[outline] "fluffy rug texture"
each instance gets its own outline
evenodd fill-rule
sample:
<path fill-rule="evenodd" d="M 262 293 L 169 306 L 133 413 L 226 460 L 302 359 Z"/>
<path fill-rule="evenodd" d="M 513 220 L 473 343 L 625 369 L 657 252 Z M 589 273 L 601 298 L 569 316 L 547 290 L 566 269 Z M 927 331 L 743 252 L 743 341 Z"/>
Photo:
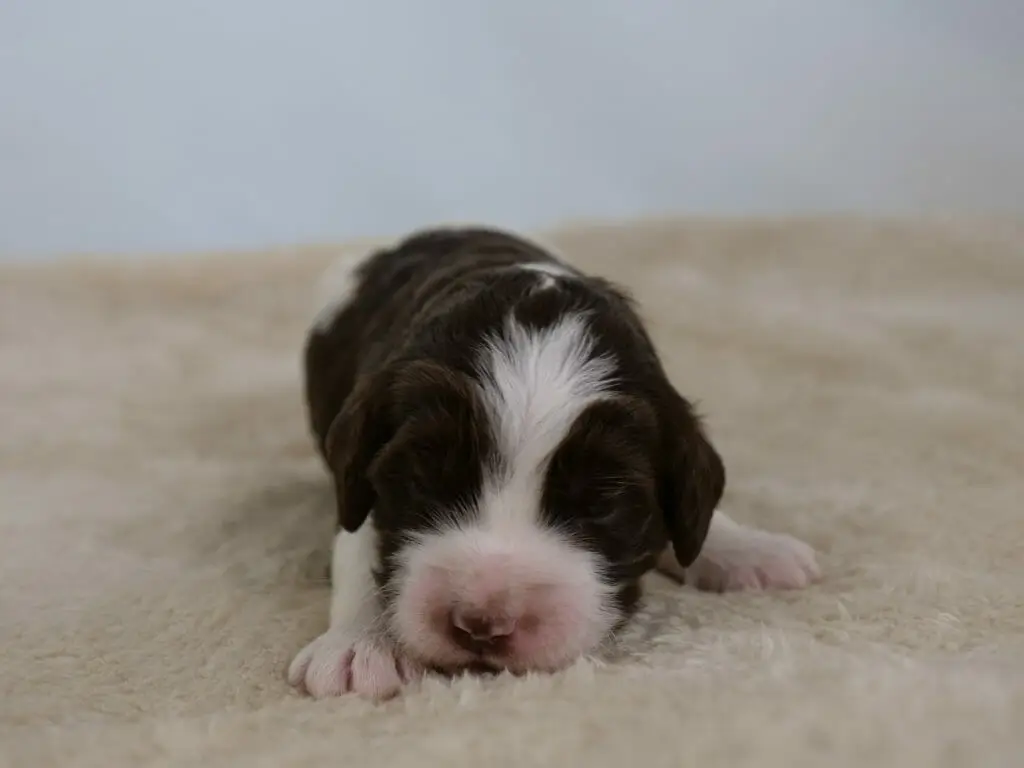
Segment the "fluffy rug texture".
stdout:
<path fill-rule="evenodd" d="M 545 237 L 571 260 L 634 289 L 680 391 L 698 400 L 730 470 L 725 506 L 735 518 L 804 538 L 819 550 L 825 580 L 804 592 L 710 595 L 651 576 L 646 607 L 615 654 L 550 677 L 429 680 L 381 707 L 352 697 L 316 703 L 289 689 L 283 675 L 291 656 L 325 627 L 328 589 L 323 577 L 332 526 L 331 493 L 308 436 L 300 393 L 299 354 L 318 275 L 339 252 L 370 245 L 119 262 L 88 260 L 0 268 L 0 757 L 2 765 L 373 766 L 782 766 L 1020 766 L 1024 751 L 1024 226 L 1010 222 L 817 220 L 746 222 L 672 220 L 570 226 Z"/>

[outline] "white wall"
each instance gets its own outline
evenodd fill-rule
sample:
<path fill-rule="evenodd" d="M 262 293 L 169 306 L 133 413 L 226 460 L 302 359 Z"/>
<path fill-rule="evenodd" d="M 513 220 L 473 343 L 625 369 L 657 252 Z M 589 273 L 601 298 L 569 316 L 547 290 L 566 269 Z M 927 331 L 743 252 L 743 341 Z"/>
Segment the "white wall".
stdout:
<path fill-rule="evenodd" d="M 811 211 L 1024 210 L 1024 5 L 1018 0 L 767 0 L 544 0 L 0 0 L 0 254 L 29 256 L 68 251 L 200 249 L 332 240 L 355 234 L 393 233 L 440 219 L 479 219 L 512 226 L 538 226 L 570 216 L 684 210 L 722 213 Z"/>

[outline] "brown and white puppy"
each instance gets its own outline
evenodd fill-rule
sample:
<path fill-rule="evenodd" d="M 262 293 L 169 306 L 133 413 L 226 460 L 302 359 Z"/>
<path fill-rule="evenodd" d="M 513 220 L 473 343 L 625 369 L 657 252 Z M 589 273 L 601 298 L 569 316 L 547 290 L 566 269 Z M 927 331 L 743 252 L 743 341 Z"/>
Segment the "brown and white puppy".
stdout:
<path fill-rule="evenodd" d="M 600 648 L 637 609 L 641 576 L 656 567 L 706 589 L 803 587 L 818 576 L 813 550 L 801 541 L 739 525 L 715 510 L 725 486 L 724 465 L 689 403 L 673 387 L 629 298 L 605 280 L 583 274 L 530 241 L 487 228 L 422 231 L 337 273 L 326 285 L 333 290 L 310 332 L 305 351 L 306 395 L 313 434 L 335 484 L 339 528 L 334 544 L 329 629 L 294 657 L 288 679 L 318 698 L 352 692 L 379 699 L 393 695 L 425 669 L 557 670 Z"/>

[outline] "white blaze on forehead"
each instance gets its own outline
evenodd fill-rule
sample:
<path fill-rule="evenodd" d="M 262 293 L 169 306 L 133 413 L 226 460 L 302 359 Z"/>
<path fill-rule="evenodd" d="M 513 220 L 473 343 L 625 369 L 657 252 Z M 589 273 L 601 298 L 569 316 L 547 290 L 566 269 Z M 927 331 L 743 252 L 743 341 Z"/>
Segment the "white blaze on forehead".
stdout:
<path fill-rule="evenodd" d="M 555 325 L 530 330 L 510 316 L 502 333 L 490 339 L 486 345 L 480 362 L 484 376 L 481 393 L 501 461 L 485 478 L 480 507 L 482 528 L 491 529 L 536 527 L 545 468 L 552 453 L 566 436 L 578 416 L 592 403 L 606 396 L 614 374 L 614 362 L 606 357 L 596 356 L 584 314 L 566 314 Z"/>
<path fill-rule="evenodd" d="M 473 517 L 462 521 L 458 515 L 427 533 L 415 536 L 399 553 L 400 583 L 393 611 L 393 626 L 400 640 L 420 657 L 441 665 L 465 663 L 471 657 L 454 645 L 444 619 L 454 608 L 487 611 L 505 620 L 536 619 L 534 628 L 514 635 L 510 657 L 498 661 L 515 669 L 554 669 L 597 647 L 614 624 L 613 586 L 606 580 L 600 556 L 543 524 L 540 515 L 544 478 L 550 456 L 566 436 L 576 419 L 591 403 L 609 396 L 615 370 L 613 359 L 596 355 L 584 314 L 571 313 L 547 328 L 529 329 L 509 316 L 504 328 L 485 342 L 477 362 L 481 377 L 479 392 L 500 459 L 496 466 L 485 466 L 483 484 Z"/>

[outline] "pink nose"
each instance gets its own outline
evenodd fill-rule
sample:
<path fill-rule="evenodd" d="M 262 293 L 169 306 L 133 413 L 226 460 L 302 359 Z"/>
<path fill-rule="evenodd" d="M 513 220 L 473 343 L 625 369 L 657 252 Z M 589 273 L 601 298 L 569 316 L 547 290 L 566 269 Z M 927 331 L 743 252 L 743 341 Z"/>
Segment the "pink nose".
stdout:
<path fill-rule="evenodd" d="M 465 649 L 477 654 L 500 652 L 515 629 L 515 621 L 507 617 L 490 615 L 469 611 L 453 611 L 451 618 L 450 634 L 455 643 Z"/>

